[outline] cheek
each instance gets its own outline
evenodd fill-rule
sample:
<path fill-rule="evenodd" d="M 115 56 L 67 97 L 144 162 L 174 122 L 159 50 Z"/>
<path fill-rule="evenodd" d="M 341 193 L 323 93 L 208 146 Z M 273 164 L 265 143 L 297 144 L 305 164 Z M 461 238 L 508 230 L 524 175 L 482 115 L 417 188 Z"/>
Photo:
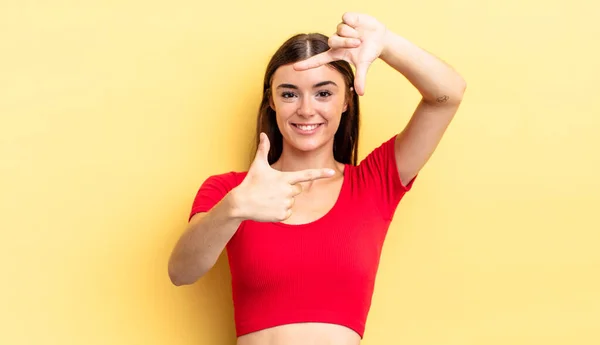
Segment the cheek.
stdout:
<path fill-rule="evenodd" d="M 293 104 L 280 102 L 276 104 L 276 121 L 278 126 L 281 131 L 285 130 L 290 119 L 294 117 L 296 108 L 292 105 Z"/>
<path fill-rule="evenodd" d="M 277 103 L 276 114 L 277 122 L 279 123 L 283 123 L 289 119 L 294 116 L 296 108 L 296 107 L 289 103 L 279 103 L 278 105 Z"/>
<path fill-rule="evenodd" d="M 328 103 L 326 107 L 324 107 L 323 112 L 331 121 L 334 121 L 339 122 L 344 111 L 344 103 L 342 102 L 334 102 L 336 103 L 330 102 L 332 103 Z"/>

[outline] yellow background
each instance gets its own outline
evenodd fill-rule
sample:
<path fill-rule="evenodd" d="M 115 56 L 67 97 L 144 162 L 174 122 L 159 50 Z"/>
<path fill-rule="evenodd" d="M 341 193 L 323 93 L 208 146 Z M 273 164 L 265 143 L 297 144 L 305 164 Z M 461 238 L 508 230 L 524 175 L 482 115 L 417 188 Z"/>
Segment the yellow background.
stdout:
<path fill-rule="evenodd" d="M 184 227 L 195 191 L 209 174 L 244 169 L 250 158 L 262 77 L 268 59 L 282 41 L 296 32 L 319 31 L 331 35 L 345 10 L 362 11 L 374 15 L 390 28 L 452 64 L 466 79 L 469 87 L 462 106 L 441 145 L 401 205 L 386 242 L 364 344 L 524 345 L 541 344 L 600 344 L 600 182 L 600 83 L 598 3 L 588 0 L 476 1 L 343 1 L 258 2 L 246 1 L 5 1 L 0 2 L 0 227 L 1 231 L 0 344 L 172 344 L 235 344 L 227 263 L 223 256 L 216 267 L 196 285 L 177 288 L 170 284 L 167 274 L 168 254 Z M 417 91 L 385 64 L 377 61 L 368 74 L 366 96 L 362 99 L 363 121 L 360 157 L 404 126 L 418 101 Z"/>

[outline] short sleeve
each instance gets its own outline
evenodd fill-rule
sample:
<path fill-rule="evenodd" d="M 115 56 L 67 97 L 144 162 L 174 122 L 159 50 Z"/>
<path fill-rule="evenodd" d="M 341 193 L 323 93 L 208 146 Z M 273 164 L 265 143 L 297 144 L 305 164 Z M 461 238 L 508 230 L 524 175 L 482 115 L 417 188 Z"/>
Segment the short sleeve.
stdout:
<path fill-rule="evenodd" d="M 359 163 L 358 168 L 361 179 L 367 189 L 367 192 L 371 194 L 376 204 L 382 213 L 383 217 L 388 221 L 392 218 L 399 203 L 403 196 L 411 189 L 416 177 L 403 186 L 399 176 L 395 155 L 395 144 L 396 134 L 394 136 L 380 145 L 371 152 Z"/>
<path fill-rule="evenodd" d="M 230 172 L 222 174 L 209 176 L 202 184 L 197 192 L 192 205 L 188 220 L 189 221 L 195 214 L 209 211 L 218 203 L 234 188 L 240 183 L 243 178 L 241 178 L 239 173 Z"/>

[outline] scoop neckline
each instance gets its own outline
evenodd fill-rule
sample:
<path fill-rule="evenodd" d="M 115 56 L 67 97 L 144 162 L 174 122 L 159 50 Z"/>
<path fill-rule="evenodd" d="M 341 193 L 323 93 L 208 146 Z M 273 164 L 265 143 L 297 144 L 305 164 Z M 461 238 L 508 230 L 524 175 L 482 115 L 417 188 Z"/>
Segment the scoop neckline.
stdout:
<path fill-rule="evenodd" d="M 348 181 L 349 168 L 350 164 L 344 164 L 343 178 L 342 185 L 339 192 L 335 202 L 331 208 L 322 216 L 312 221 L 307 223 L 295 224 L 290 224 L 279 222 L 272 222 L 273 225 L 280 227 L 292 229 L 297 229 L 315 226 L 317 224 L 325 221 L 335 213 L 339 207 L 339 205 L 343 199 L 343 196 L 346 192 Z"/>

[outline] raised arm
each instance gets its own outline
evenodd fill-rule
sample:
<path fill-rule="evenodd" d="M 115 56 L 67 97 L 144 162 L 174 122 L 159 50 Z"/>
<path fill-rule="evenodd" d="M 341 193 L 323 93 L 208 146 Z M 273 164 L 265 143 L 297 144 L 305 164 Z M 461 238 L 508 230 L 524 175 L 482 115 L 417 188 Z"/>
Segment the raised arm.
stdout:
<path fill-rule="evenodd" d="M 462 100 L 466 87 L 466 83 L 460 75 L 444 62 L 400 36 L 390 31 L 386 31 L 384 45 L 380 58 L 397 71 L 404 75 L 412 83 L 423 96 L 406 126 L 397 137 L 395 147 L 395 155 L 399 172 L 400 180 L 405 184 L 412 180 L 427 162 L 437 147 L 448 126 L 456 113 Z"/>
<path fill-rule="evenodd" d="M 422 98 L 406 127 L 400 130 L 395 143 L 395 153 L 400 179 L 405 186 L 414 178 L 429 159 L 439 143 L 446 129 L 457 111 L 467 85 L 462 77 L 446 64 L 424 50 L 400 36 L 388 30 L 385 25 L 369 15 L 349 12 L 342 15 L 342 22 L 338 24 L 336 33 L 329 38 L 330 50 L 295 64 L 294 67 L 299 70 L 317 67 L 336 60 L 344 60 L 356 66 L 355 91 L 362 96 L 365 92 L 365 84 L 367 72 L 372 62 L 379 58 L 406 77 L 421 93 Z"/>

